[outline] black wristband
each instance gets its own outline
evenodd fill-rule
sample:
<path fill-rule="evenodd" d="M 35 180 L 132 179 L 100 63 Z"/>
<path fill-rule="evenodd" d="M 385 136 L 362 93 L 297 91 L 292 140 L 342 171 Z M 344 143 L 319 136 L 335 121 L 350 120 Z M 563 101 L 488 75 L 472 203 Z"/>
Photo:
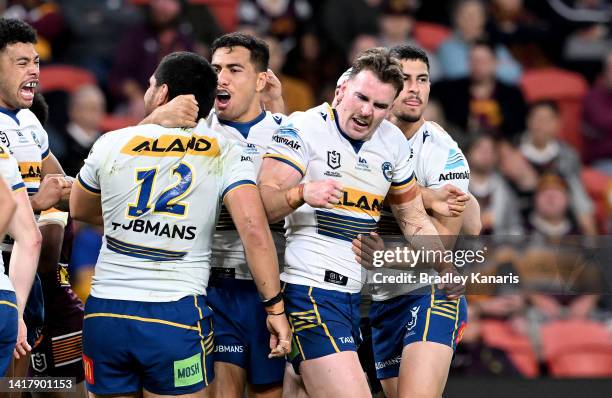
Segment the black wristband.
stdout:
<path fill-rule="evenodd" d="M 283 299 L 282 291 L 281 293 L 279 290 L 279 293 L 273 297 L 269 299 L 265 300 L 262 300 L 264 307 L 270 307 L 282 301 Z"/>

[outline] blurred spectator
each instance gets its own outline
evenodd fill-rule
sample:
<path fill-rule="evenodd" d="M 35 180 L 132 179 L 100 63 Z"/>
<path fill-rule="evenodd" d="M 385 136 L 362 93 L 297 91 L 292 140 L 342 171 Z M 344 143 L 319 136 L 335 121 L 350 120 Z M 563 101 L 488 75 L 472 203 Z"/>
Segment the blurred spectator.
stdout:
<path fill-rule="evenodd" d="M 568 19 L 573 28 L 566 39 L 563 51 L 564 61 L 570 62 L 568 66 L 582 73 L 589 81 L 593 81 L 599 68 L 601 60 L 612 47 L 612 33 L 610 29 L 610 20 L 612 16 L 612 5 L 607 0 L 575 0 L 571 8 L 561 11 L 561 15 Z M 559 6 L 560 1 L 552 1 L 551 5 Z"/>
<path fill-rule="evenodd" d="M 520 61 L 522 66 L 528 68 L 545 65 L 549 63 L 542 49 L 546 40 L 549 38 L 549 28 L 546 22 L 538 18 L 524 7 L 524 0 L 492 0 L 490 3 L 490 22 L 487 28 L 493 41 L 507 46 L 515 58 Z"/>
<path fill-rule="evenodd" d="M 495 72 L 497 61 L 495 54 L 491 45 L 488 41 L 479 39 L 474 42 L 469 53 L 469 62 L 470 68 L 469 77 L 453 80 L 439 82 L 432 87 L 432 96 L 441 102 L 445 115 L 450 122 L 471 133 L 482 132 L 510 140 L 524 130 L 525 104 L 522 93 L 517 87 L 506 84 L 496 79 Z"/>
<path fill-rule="evenodd" d="M 385 0 L 382 4 L 382 11 L 379 21 L 380 31 L 378 39 L 382 46 L 390 48 L 396 45 L 407 44 L 419 47 L 424 47 L 413 38 L 413 31 L 416 21 L 415 17 L 416 7 L 415 1 L 403 0 Z M 429 63 L 429 77 L 432 82 L 438 81 L 441 77 L 441 69 L 437 57 L 433 54 L 427 52 Z"/>
<path fill-rule="evenodd" d="M 582 133 L 585 141 L 584 150 L 584 158 L 587 163 L 612 177 L 612 112 L 610 111 L 612 108 L 612 52 L 609 51 L 604 63 L 604 69 L 602 79 L 587 95 L 584 102 L 583 117 L 583 124 Z"/>
<path fill-rule="evenodd" d="M 68 111 L 69 122 L 66 126 L 64 131 L 54 134 L 50 139 L 53 152 L 55 154 L 67 175 L 74 176 L 78 173 L 93 144 L 101 134 L 99 127 L 106 110 L 105 99 L 100 89 L 96 86 L 84 86 L 73 93 L 70 97 Z"/>
<path fill-rule="evenodd" d="M 580 175 L 581 167 L 578 155 L 574 149 L 558 139 L 559 130 L 561 125 L 559 111 L 555 103 L 551 102 L 539 102 L 531 105 L 527 119 L 527 130 L 524 134 L 519 149 L 521 153 L 535 170 L 539 176 L 549 173 L 559 174 L 563 178 L 569 189 L 571 207 L 575 216 L 579 220 L 583 233 L 596 234 L 596 229 L 593 214 L 593 205 L 582 183 Z"/>
<path fill-rule="evenodd" d="M 335 1 L 325 1 L 321 11 L 321 16 L 322 34 L 329 42 L 331 49 L 343 54 L 347 53 L 355 37 L 361 34 L 367 34 L 376 35 L 378 31 L 378 23 L 380 14 L 379 7 L 381 0 L 333 0 Z"/>
<path fill-rule="evenodd" d="M 180 29 L 183 16 L 184 4 L 182 0 L 151 0 L 147 10 L 147 20 L 142 24 L 133 28 L 128 32 L 120 43 L 115 55 L 115 63 L 109 81 L 112 91 L 117 99 L 125 102 L 119 112 L 128 117 L 139 119 L 144 116 L 143 95 L 148 85 L 149 79 L 164 56 L 175 51 L 189 51 L 194 49 L 194 40 Z"/>
<path fill-rule="evenodd" d="M 482 335 L 480 309 L 475 305 L 471 304 L 468 308 L 468 316 L 469 322 L 463 331 L 463 338 L 457 348 L 451 364 L 450 376 L 484 376 L 488 375 L 509 376 L 518 376 L 521 374 L 513 363 L 506 351 L 500 348 L 488 346 L 485 342 Z"/>
<path fill-rule="evenodd" d="M 139 22 L 141 16 L 137 8 L 128 0 L 58 0 L 61 9 L 71 37 L 67 41 L 67 48 L 62 58 L 56 61 L 85 67 L 96 74 L 97 79 L 102 85 L 106 84 L 108 73 L 112 65 L 114 55 L 117 44 L 124 35 L 126 28 Z"/>
<path fill-rule="evenodd" d="M 452 12 L 455 31 L 452 36 L 443 42 L 438 49 L 438 58 L 445 78 L 454 79 L 466 77 L 470 72 L 470 49 L 473 43 L 485 35 L 486 19 L 486 9 L 482 0 L 458 0 Z M 495 70 L 497 78 L 505 83 L 514 84 L 518 82 L 522 73 L 521 67 L 505 46 L 498 44 L 493 47 L 498 61 Z"/>
<path fill-rule="evenodd" d="M 294 47 L 298 38 L 303 32 L 313 15 L 313 10 L 309 0 L 285 0 L 281 1 L 273 0 L 241 0 L 238 9 L 238 15 L 239 23 L 241 27 L 247 26 L 254 27 L 257 32 L 274 36 L 288 48 Z"/>
<path fill-rule="evenodd" d="M 38 42 L 35 47 L 40 57 L 41 61 L 50 61 L 65 49 L 67 42 L 66 31 L 64 21 L 59 7 L 55 1 L 43 0 L 17 0 L 11 2 L 11 6 L 7 8 L 3 16 L 7 18 L 14 18 L 23 20 L 29 23 L 32 27 L 36 29 Z"/>
<path fill-rule="evenodd" d="M 489 136 L 483 135 L 473 139 L 472 144 L 466 148 L 466 155 L 471 170 L 469 189 L 478 201 L 481 211 L 482 235 L 494 234 L 499 235 L 517 235 L 522 233 L 522 222 L 515 195 L 503 178 L 496 170 L 497 157 L 494 140 Z"/>
<path fill-rule="evenodd" d="M 444 128 L 452 138 L 456 141 L 460 148 L 465 148 L 469 143 L 468 137 L 465 131 L 447 120 L 440 102 L 434 99 L 430 99 L 423 115 L 424 119 L 429 121 L 433 121 L 444 127 Z"/>
<path fill-rule="evenodd" d="M 534 209 L 527 219 L 527 226 L 528 232 L 551 238 L 558 238 L 569 235 L 575 235 L 581 233 L 578 227 L 569 216 L 569 206 L 570 198 L 567 185 L 561 176 L 553 174 L 546 174 L 541 176 L 538 185 L 534 198 Z"/>
<path fill-rule="evenodd" d="M 275 37 L 268 36 L 263 39 L 268 43 L 270 55 L 269 66 L 279 79 L 282 85 L 283 96 L 285 107 L 285 113 L 290 114 L 296 111 L 304 111 L 314 106 L 315 100 L 312 90 L 306 82 L 300 79 L 288 76 L 282 73 L 282 69 L 285 62 L 286 55 L 280 43 Z"/>

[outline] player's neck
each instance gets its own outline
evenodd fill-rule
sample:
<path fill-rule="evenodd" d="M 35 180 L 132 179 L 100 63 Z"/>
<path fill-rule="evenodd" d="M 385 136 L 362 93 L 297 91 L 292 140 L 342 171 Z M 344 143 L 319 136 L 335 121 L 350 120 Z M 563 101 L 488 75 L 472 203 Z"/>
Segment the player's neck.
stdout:
<path fill-rule="evenodd" d="M 425 120 L 422 116 L 418 121 L 414 122 L 404 121 L 399 119 L 395 119 L 394 123 L 402 132 L 407 139 L 411 139 L 421 127 L 425 122 Z"/>
<path fill-rule="evenodd" d="M 235 119 L 231 122 L 247 123 L 252 121 L 262 114 L 263 110 L 258 97 L 257 96 L 257 100 L 252 102 L 247 111 L 242 114 Z"/>

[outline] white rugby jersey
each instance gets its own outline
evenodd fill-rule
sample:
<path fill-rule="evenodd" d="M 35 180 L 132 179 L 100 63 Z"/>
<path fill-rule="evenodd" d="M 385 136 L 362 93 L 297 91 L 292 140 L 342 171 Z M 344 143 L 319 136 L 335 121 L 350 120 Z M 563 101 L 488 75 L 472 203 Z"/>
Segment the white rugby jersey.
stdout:
<path fill-rule="evenodd" d="M 0 145 L 0 178 L 3 178 L 7 185 L 14 191 L 23 190 L 25 186 L 19 171 L 17 162 L 15 158 L 11 156 L 7 148 Z M 0 290 L 7 290 L 14 291 L 13 287 L 8 277 L 4 272 L 5 271 L 2 257 L 0 254 Z"/>
<path fill-rule="evenodd" d="M 301 182 L 334 179 L 343 184 L 344 194 L 340 204 L 332 209 L 318 209 L 305 204 L 286 218 L 287 238 L 285 254 L 285 269 L 280 278 L 286 282 L 354 293 L 359 292 L 365 280 L 365 274 L 351 249 L 353 239 L 359 234 L 367 234 L 375 229 L 379 219 L 382 203 L 389 190 L 407 188 L 415 183 L 413 167 L 409 160 L 409 150 L 401 131 L 387 120 L 383 121 L 370 140 L 363 142 L 350 139 L 339 127 L 335 111 L 327 103 L 305 112 L 295 112 L 275 134 L 266 156 L 293 166 L 303 177 Z"/>
<path fill-rule="evenodd" d="M 140 301 L 174 301 L 191 294 L 204 294 L 208 282 L 212 237 L 223 198 L 230 190 L 245 184 L 256 184 L 252 162 L 240 160 L 244 155 L 242 148 L 207 127 L 204 119 L 193 129 L 170 129 L 155 125 L 136 126 L 105 134 L 95 144 L 78 176 L 78 183 L 90 192 L 101 195 L 105 235 L 93 278 L 91 293 L 94 297 Z"/>
<path fill-rule="evenodd" d="M 421 186 L 433 189 L 438 189 L 450 183 L 468 194 L 470 172 L 468 164 L 461 150 L 449 134 L 436 123 L 426 121 L 408 141 L 411 156 L 414 161 L 416 179 Z M 385 285 L 372 285 L 373 301 L 379 301 L 386 300 L 409 292 L 425 286 L 424 284 L 385 284 Z M 385 209 L 381 217 L 378 233 L 382 235 L 401 235 L 402 233 L 389 209 Z M 386 270 L 385 272 L 391 274 L 396 270 Z M 431 270 L 430 274 L 437 274 L 436 270 Z"/>
<path fill-rule="evenodd" d="M 22 109 L 15 112 L 6 109 L 0 108 L 0 145 L 8 147 L 11 153 L 17 161 L 22 178 L 29 194 L 31 195 L 37 192 L 40 184 L 41 176 L 42 160 L 46 159 L 50 154 L 47 134 L 35 115 L 28 109 Z"/>
<path fill-rule="evenodd" d="M 238 141 L 243 145 L 245 153 L 245 160 L 252 161 L 256 173 L 259 171 L 263 157 L 274 133 L 284 120 L 285 116 L 281 114 L 275 114 L 263 111 L 258 117 L 249 122 L 235 122 L 219 119 L 213 108 L 207 119 L 207 123 L 210 128 L 228 138 Z M 220 214 L 213 241 L 213 254 L 211 266 L 211 271 L 213 275 L 226 278 L 247 279 L 252 279 L 247 263 L 242 243 L 229 213 L 223 204 Z M 283 223 L 279 222 L 270 226 L 277 251 L 281 257 L 284 248 L 284 235 Z"/>

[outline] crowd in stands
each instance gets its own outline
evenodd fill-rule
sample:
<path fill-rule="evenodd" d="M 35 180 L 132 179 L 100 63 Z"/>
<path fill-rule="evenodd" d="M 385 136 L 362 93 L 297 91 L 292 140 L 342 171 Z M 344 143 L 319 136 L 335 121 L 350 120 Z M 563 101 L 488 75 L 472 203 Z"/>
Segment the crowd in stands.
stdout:
<path fill-rule="evenodd" d="M 271 48 L 270 67 L 281 80 L 287 113 L 306 109 L 333 98 L 336 82 L 356 53 L 365 48 L 409 43 L 425 48 L 430 58 L 431 101 L 425 117 L 439 123 L 461 145 L 471 168 L 470 191 L 479 202 L 484 235 L 560 238 L 579 235 L 590 236 L 612 233 L 612 3 L 605 0 L 460 0 L 452 3 L 444 0 L 67 0 L 0 0 L 0 11 L 4 16 L 22 18 L 36 27 L 39 37 L 37 49 L 41 57 L 41 90 L 49 105 L 48 131 L 51 149 L 70 176 L 77 173 L 93 142 L 106 131 L 136 123 L 145 115 L 142 100 L 150 75 L 164 55 L 177 50 L 190 50 L 208 56 L 211 42 L 223 32 L 242 30 L 262 36 Z M 539 376 L 612 375 L 612 299 L 602 295 L 567 296 L 552 294 L 494 294 L 468 298 L 471 318 L 453 363 L 451 374 Z M 89 226 L 78 226 L 71 266 L 77 292 L 84 298 L 101 243 L 100 232 Z M 510 251 L 499 258 L 495 266 L 520 270 L 528 261 L 559 264 L 563 254 L 542 250 L 520 254 Z"/>

